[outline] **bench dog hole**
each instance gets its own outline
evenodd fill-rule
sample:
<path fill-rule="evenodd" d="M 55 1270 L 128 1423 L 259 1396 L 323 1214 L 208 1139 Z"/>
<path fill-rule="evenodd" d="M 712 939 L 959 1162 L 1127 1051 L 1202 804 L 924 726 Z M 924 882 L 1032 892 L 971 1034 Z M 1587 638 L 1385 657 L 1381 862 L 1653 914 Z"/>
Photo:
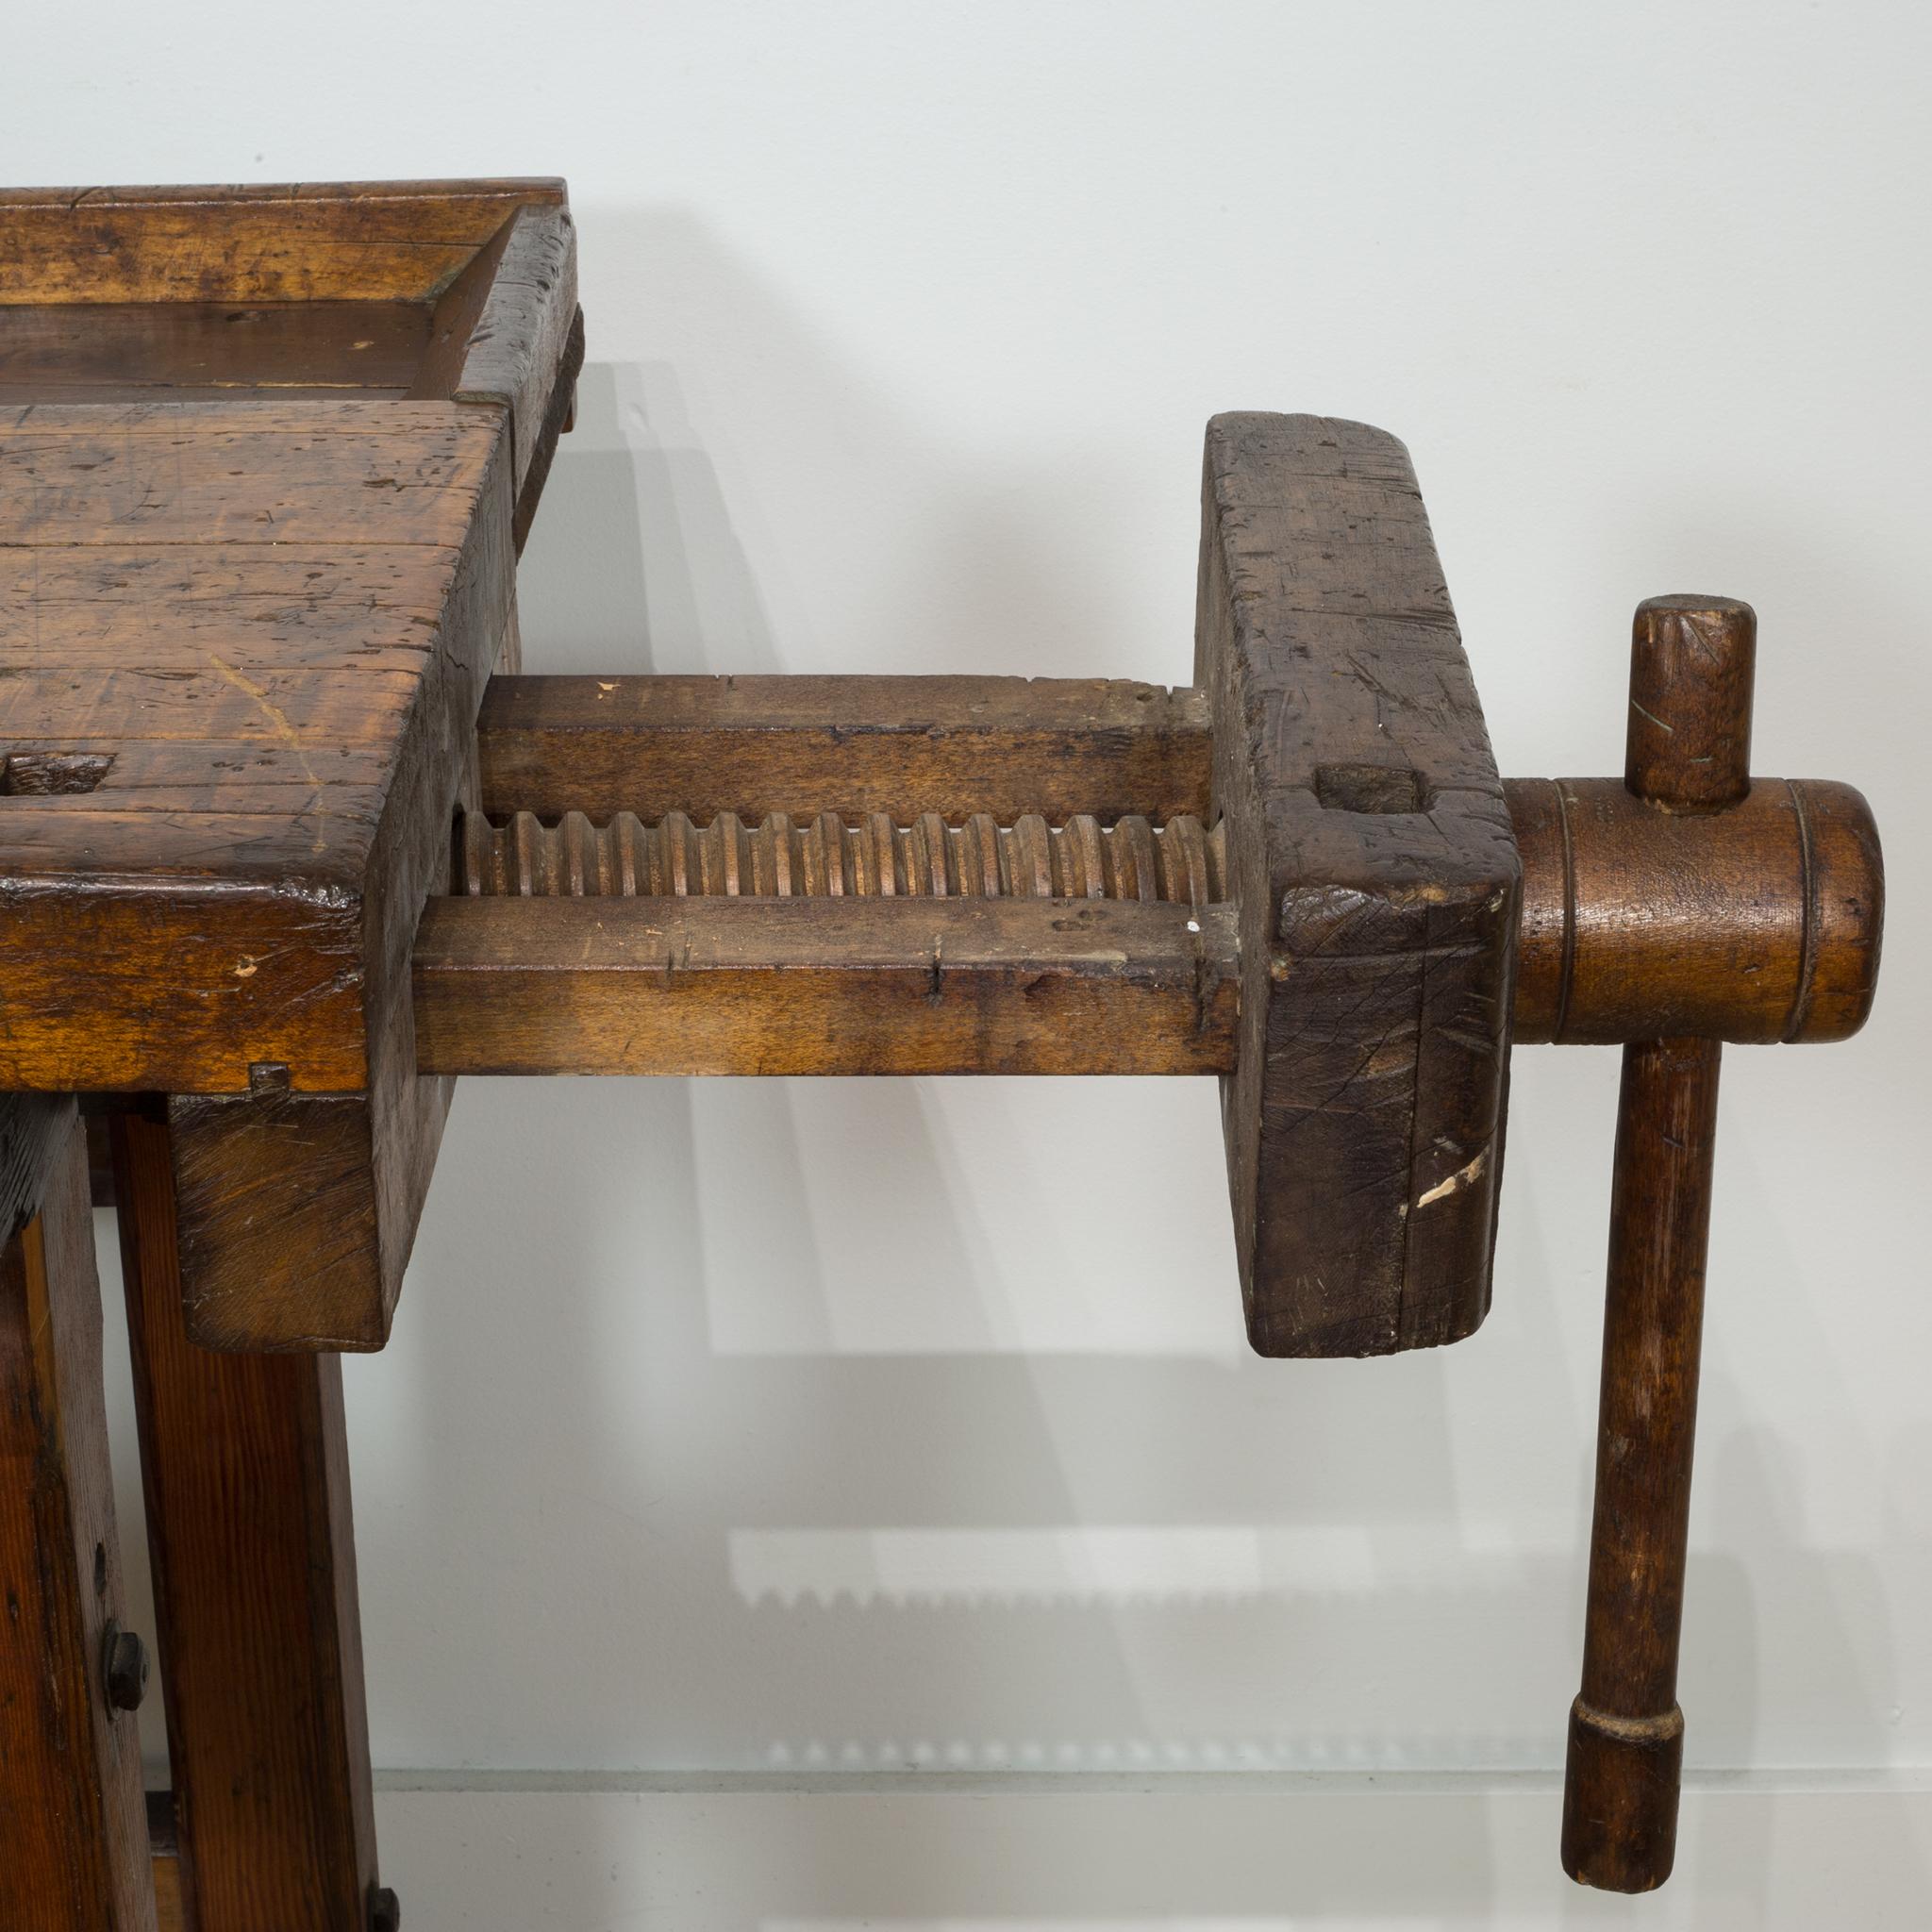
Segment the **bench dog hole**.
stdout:
<path fill-rule="evenodd" d="M 0 755 L 0 796 L 43 796 L 88 793 L 96 789 L 113 764 L 113 754 L 19 751 Z"/>
<path fill-rule="evenodd" d="M 1315 775 L 1315 788 L 1319 803 L 1327 809 L 1381 815 L 1414 814 L 1429 809 L 1429 789 L 1421 774 L 1409 768 L 1360 763 L 1341 763 L 1318 766 Z"/>

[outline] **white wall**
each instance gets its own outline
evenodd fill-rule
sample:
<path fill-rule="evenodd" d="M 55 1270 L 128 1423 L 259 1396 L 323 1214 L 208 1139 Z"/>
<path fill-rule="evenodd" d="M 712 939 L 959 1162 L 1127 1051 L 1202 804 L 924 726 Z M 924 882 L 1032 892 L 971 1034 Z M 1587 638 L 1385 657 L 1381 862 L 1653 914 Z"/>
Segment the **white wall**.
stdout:
<path fill-rule="evenodd" d="M 0 179 L 81 182 L 566 172 L 579 219 L 591 361 L 522 578 L 531 670 L 943 671 L 1188 676 L 1201 425 L 1221 408 L 1325 409 L 1388 425 L 1412 448 L 1503 768 L 1521 774 L 1617 769 L 1630 606 L 1674 588 L 1748 595 L 1761 618 L 1758 766 L 1861 783 L 1891 841 L 1887 983 L 1868 1035 L 1833 1050 L 1737 1050 L 1727 1062 L 1683 1691 L 1695 1766 L 1887 1770 L 1932 1764 L 1932 1410 L 1925 1245 L 1925 722 L 1927 72 L 1932 19 L 1918 6 L 707 5 L 338 4 L 303 25 L 242 5 L 108 6 L 11 25 Z M 1380 1364 L 1264 1364 L 1243 1354 L 1212 1094 L 1206 1083 L 465 1083 L 390 1351 L 348 1369 L 375 1754 L 385 1766 L 679 1771 L 1552 1767 L 1575 1679 L 1615 1056 L 1530 1049 L 1518 1058 L 1494 1315 L 1464 1347 Z M 1923 1858 L 1883 1835 L 1921 1892 Z"/>

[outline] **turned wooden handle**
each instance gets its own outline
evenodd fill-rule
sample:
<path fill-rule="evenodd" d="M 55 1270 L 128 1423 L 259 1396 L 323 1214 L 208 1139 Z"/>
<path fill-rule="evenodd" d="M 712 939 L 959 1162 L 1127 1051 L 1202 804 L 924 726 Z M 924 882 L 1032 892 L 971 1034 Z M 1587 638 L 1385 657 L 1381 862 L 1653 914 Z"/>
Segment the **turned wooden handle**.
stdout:
<path fill-rule="evenodd" d="M 1684 1724 L 1676 1691 L 1721 1047 L 1716 1040 L 1674 1037 L 1625 1046 L 1615 1152 L 1595 1489 L 1582 1683 L 1570 1718 L 1561 1857 L 1572 1878 L 1604 1890 L 1641 1892 L 1663 1883 L 1674 1864 Z M 1672 814 L 1724 811 L 1747 797 L 1756 618 L 1747 605 L 1730 600 L 1675 596 L 1641 604 L 1634 624 L 1625 786 L 1635 797 Z"/>

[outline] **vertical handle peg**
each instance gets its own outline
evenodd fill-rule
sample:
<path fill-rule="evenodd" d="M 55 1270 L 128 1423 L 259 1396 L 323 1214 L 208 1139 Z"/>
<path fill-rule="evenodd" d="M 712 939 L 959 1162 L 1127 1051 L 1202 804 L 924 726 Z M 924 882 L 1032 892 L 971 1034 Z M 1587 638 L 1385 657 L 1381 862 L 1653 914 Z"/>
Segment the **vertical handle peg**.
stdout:
<path fill-rule="evenodd" d="M 1625 1046 L 1614 1159 L 1603 1362 L 1582 1686 L 1570 1714 L 1561 1858 L 1573 1879 L 1601 1889 L 1635 1893 L 1662 1885 L 1674 1866 L 1684 1724 L 1676 1694 L 1721 1047 L 1715 1040 L 1670 1038 Z M 1720 811 L 1747 796 L 1757 620 L 1746 603 L 1680 595 L 1645 601 L 1635 613 L 1624 784 L 1637 798 L 1673 813 Z"/>

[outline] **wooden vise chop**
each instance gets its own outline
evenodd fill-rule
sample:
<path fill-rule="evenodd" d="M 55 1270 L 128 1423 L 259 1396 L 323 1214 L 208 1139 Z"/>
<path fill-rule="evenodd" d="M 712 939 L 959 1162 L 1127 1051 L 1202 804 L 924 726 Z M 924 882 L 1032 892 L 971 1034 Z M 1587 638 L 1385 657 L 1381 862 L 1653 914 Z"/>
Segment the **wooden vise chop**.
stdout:
<path fill-rule="evenodd" d="M 1871 812 L 1848 786 L 1749 774 L 1755 617 L 1734 599 L 1665 596 L 1637 610 L 1623 778 L 1501 780 L 1407 452 L 1383 431 L 1324 417 L 1233 414 L 1208 425 L 1192 685 L 983 677 L 521 676 L 513 576 L 582 363 L 574 234 L 560 182 L 473 182 L 328 189 L 32 192 L 0 201 L 0 1484 L 30 1470 L 36 1509 L 0 1513 L 0 1579 L 32 1577 L 57 1658 L 18 1683 L 87 1685 L 117 1644 L 116 1682 L 135 1696 L 111 1548 L 72 1098 L 108 1116 L 134 1346 L 175 1796 L 149 1874 L 125 1734 L 104 1717 L 74 1751 L 30 1753 L 0 1695 L 0 1869 L 79 1871 L 103 1905 L 49 1925 L 192 1924 L 201 1932 L 336 1932 L 394 1924 L 394 1898 L 376 1885 L 337 1353 L 383 1345 L 458 1074 L 1184 1074 L 1219 1075 L 1246 1332 L 1264 1357 L 1368 1356 L 1462 1340 L 1488 1311 L 1512 1043 L 1624 1044 L 1583 1689 L 1571 1714 L 1563 1862 L 1588 1884 L 1642 1890 L 1670 1873 L 1683 1731 L 1675 1683 L 1720 1043 L 1842 1040 L 1864 1023 L 1877 976 L 1883 874 Z M 56 1842 L 36 1820 L 92 1819 Z"/>

